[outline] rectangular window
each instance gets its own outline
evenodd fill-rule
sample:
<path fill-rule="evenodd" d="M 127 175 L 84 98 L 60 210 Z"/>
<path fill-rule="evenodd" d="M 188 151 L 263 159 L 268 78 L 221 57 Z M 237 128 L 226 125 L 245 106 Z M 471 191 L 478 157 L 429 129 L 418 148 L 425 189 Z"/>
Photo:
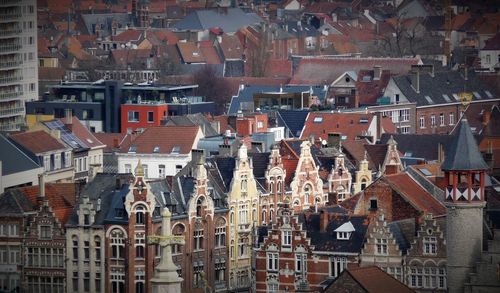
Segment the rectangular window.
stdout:
<path fill-rule="evenodd" d="M 307 255 L 303 253 L 298 253 L 296 254 L 295 265 L 295 271 L 298 272 L 303 272 L 307 271 Z"/>
<path fill-rule="evenodd" d="M 282 235 L 283 237 L 282 241 L 282 245 L 287 246 L 291 246 L 292 242 L 292 231 L 286 230 L 284 230 Z"/>
<path fill-rule="evenodd" d="M 263 121 L 258 121 L 257 124 L 257 128 L 259 129 L 264 128 L 264 124 Z"/>
<path fill-rule="evenodd" d="M 383 255 L 387 255 L 388 253 L 388 239 L 382 238 L 377 238 L 376 241 L 376 254 Z"/>
<path fill-rule="evenodd" d="M 202 230 L 197 230 L 195 231 L 194 232 L 194 248 L 195 250 L 199 250 L 203 249 L 203 237 L 204 231 Z"/>
<path fill-rule="evenodd" d="M 401 117 L 400 121 L 403 122 L 408 122 L 409 120 L 410 110 L 408 109 L 404 109 L 400 110 L 400 117 Z"/>
<path fill-rule="evenodd" d="M 267 253 L 267 270 L 272 271 L 278 271 L 278 260 L 279 254 L 277 253 Z"/>
<path fill-rule="evenodd" d="M 345 257 L 333 257 L 331 258 L 330 259 L 330 276 L 334 277 L 338 277 L 343 270 L 347 267 L 347 258 Z"/>
<path fill-rule="evenodd" d="M 147 116 L 148 122 L 154 122 L 154 112 L 150 112 L 152 111 L 148 112 L 147 111 Z"/>
<path fill-rule="evenodd" d="M 139 120 L 139 112 L 137 111 L 128 111 L 128 122 L 138 122 Z"/>
<path fill-rule="evenodd" d="M 454 113 L 449 113 L 449 125 L 453 125 L 455 124 Z"/>
<path fill-rule="evenodd" d="M 431 127 L 437 126 L 436 125 L 436 119 L 435 115 L 431 115 Z"/>
<path fill-rule="evenodd" d="M 225 262 L 221 262 L 217 263 L 216 261 L 215 266 L 215 281 L 219 283 L 222 282 L 224 282 L 225 278 Z"/>
<path fill-rule="evenodd" d="M 203 271 L 203 264 L 198 264 L 193 267 L 193 287 L 196 288 L 200 288 L 202 284 L 202 278 L 201 274 Z"/>
<path fill-rule="evenodd" d="M 425 117 L 423 116 L 422 115 L 419 119 L 419 125 L 421 129 L 422 129 L 426 128 L 425 121 Z"/>
<path fill-rule="evenodd" d="M 125 164 L 125 173 L 132 173 L 131 164 Z"/>
<path fill-rule="evenodd" d="M 404 126 L 400 128 L 400 130 L 402 134 L 406 134 L 410 133 L 410 127 L 408 126 Z"/>
<path fill-rule="evenodd" d="M 220 247 L 225 246 L 225 235 L 226 228 L 224 227 L 219 227 L 215 229 L 215 247 Z"/>
<path fill-rule="evenodd" d="M 445 126 L 445 118 L 443 113 L 441 113 L 440 116 L 440 125 L 441 127 Z"/>
<path fill-rule="evenodd" d="M 378 208 L 378 204 L 377 199 L 370 199 L 370 209 L 373 210 L 377 209 Z"/>
<path fill-rule="evenodd" d="M 47 226 L 43 225 L 41 226 L 40 227 L 40 239 L 52 239 L 52 228 L 51 226 Z"/>
<path fill-rule="evenodd" d="M 165 170 L 165 165 L 159 165 L 158 171 L 159 175 L 159 178 L 165 178 L 166 175 Z"/>
<path fill-rule="evenodd" d="M 425 238 L 424 236 L 423 242 L 424 254 L 429 255 L 436 255 L 437 253 L 437 241 L 436 237 L 430 237 L 426 236 Z"/>
<path fill-rule="evenodd" d="M 46 171 L 50 171 L 51 169 L 51 163 L 50 156 L 44 156 L 44 170 Z"/>

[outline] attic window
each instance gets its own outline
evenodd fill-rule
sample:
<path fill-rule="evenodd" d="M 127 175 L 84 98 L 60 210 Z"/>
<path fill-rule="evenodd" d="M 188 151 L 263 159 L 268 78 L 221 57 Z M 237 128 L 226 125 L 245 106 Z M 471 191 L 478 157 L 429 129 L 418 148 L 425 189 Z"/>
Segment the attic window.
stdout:
<path fill-rule="evenodd" d="M 371 77 L 369 76 L 363 76 L 362 81 L 365 82 L 370 82 L 371 81 Z"/>
<path fill-rule="evenodd" d="M 160 147 L 159 146 L 155 146 L 153 150 L 153 153 L 159 153 L 160 151 Z"/>
<path fill-rule="evenodd" d="M 352 233 L 353 232 L 356 230 L 350 221 L 343 224 L 336 229 L 334 230 L 337 234 L 337 239 L 340 240 L 349 240 Z"/>
<path fill-rule="evenodd" d="M 172 149 L 171 154 L 180 154 L 180 147 L 178 146 L 174 146 Z"/>
<path fill-rule="evenodd" d="M 323 121 L 323 117 L 319 116 L 316 117 L 315 116 L 313 122 L 316 123 L 321 123 Z"/>
<path fill-rule="evenodd" d="M 368 118 L 362 118 L 359 120 L 359 124 L 360 123 L 364 124 L 369 122 Z"/>
<path fill-rule="evenodd" d="M 378 204 L 377 199 L 371 199 L 370 202 L 370 209 L 372 210 L 376 210 L 378 208 Z"/>
<path fill-rule="evenodd" d="M 461 101 L 459 96 L 457 95 L 459 94 L 454 93 L 453 96 L 455 99 L 455 100 L 460 102 Z"/>
<path fill-rule="evenodd" d="M 128 152 L 129 153 L 136 153 L 137 149 L 137 146 L 130 146 Z"/>
<path fill-rule="evenodd" d="M 198 52 L 193 52 L 192 55 L 195 56 L 199 56 Z"/>
<path fill-rule="evenodd" d="M 486 95 L 490 98 L 493 98 L 493 96 L 490 91 L 486 90 L 485 91 Z"/>
<path fill-rule="evenodd" d="M 451 100 L 449 96 L 446 94 L 444 94 L 442 95 L 446 102 L 451 102 Z"/>
<path fill-rule="evenodd" d="M 474 91 L 473 94 L 476 99 L 481 99 L 481 96 L 478 92 Z"/>
<path fill-rule="evenodd" d="M 345 80 L 347 83 L 351 81 L 349 80 L 351 80 L 349 76 L 347 76 L 346 75 Z"/>

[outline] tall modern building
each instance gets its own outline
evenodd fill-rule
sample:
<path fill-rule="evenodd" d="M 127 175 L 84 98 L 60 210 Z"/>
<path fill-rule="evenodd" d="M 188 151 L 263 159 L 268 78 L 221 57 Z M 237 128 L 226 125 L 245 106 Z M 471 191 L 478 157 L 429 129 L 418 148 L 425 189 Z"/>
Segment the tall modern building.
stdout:
<path fill-rule="evenodd" d="M 19 130 L 24 123 L 25 107 L 25 101 L 30 101 L 38 99 L 38 94 L 37 33 L 37 19 L 36 0 L 0 0 L 0 131 L 14 131 Z"/>

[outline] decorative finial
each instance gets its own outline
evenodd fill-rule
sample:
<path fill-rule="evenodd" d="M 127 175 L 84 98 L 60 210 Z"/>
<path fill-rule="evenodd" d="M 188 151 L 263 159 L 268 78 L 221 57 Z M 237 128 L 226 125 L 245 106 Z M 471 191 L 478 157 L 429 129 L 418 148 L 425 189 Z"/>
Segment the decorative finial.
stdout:
<path fill-rule="evenodd" d="M 365 149 L 364 154 L 364 161 L 367 161 L 367 152 Z"/>
<path fill-rule="evenodd" d="M 143 177 L 144 175 L 144 171 L 140 158 L 138 161 L 137 167 L 135 169 L 135 176 L 138 177 Z"/>
<path fill-rule="evenodd" d="M 339 142 L 339 151 L 342 155 L 342 139 L 340 139 Z"/>

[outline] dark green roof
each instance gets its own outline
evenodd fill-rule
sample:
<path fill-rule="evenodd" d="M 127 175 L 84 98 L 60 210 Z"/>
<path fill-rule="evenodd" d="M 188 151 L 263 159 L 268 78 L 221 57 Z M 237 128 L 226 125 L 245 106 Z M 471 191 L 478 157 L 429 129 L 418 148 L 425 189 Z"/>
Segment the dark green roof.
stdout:
<path fill-rule="evenodd" d="M 489 169 L 482 156 L 468 124 L 467 120 L 463 118 L 460 123 L 459 128 L 455 135 L 452 143 L 445 153 L 445 160 L 441 167 L 443 171 L 458 170 L 485 170 Z"/>

